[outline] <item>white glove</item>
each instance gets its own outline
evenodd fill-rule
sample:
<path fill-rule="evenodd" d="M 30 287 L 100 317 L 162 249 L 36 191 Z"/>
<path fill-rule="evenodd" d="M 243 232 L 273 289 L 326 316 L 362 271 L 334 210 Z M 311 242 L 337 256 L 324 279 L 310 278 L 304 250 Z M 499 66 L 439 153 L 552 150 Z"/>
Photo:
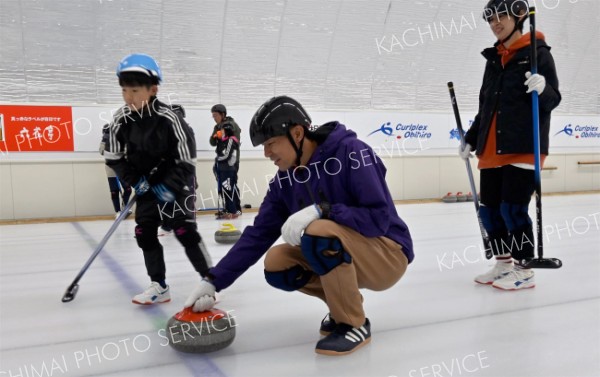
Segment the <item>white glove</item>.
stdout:
<path fill-rule="evenodd" d="M 459 143 L 459 155 L 463 160 L 467 161 L 469 159 L 467 158 L 472 158 L 473 156 L 471 153 L 472 149 L 471 145 L 467 143 L 465 143 L 465 146 L 463 150 L 462 144 L 461 146 Z"/>
<path fill-rule="evenodd" d="M 546 85 L 546 81 L 544 76 L 537 74 L 533 74 L 533 75 L 528 71 L 525 75 L 527 79 L 524 84 L 528 86 L 528 91 L 527 89 L 526 93 L 530 93 L 535 90 L 539 94 L 541 94 L 544 90 Z"/>
<path fill-rule="evenodd" d="M 214 305 L 216 300 L 215 297 L 215 286 L 207 280 L 203 279 L 200 283 L 198 287 L 194 289 L 185 302 L 184 307 L 187 308 L 193 306 L 192 310 L 195 312 L 200 312 L 210 310 Z"/>
<path fill-rule="evenodd" d="M 302 233 L 309 224 L 322 216 L 316 204 L 312 204 L 297 212 L 290 216 L 283 225 L 281 231 L 284 241 L 289 244 L 295 246 L 300 245 Z"/>

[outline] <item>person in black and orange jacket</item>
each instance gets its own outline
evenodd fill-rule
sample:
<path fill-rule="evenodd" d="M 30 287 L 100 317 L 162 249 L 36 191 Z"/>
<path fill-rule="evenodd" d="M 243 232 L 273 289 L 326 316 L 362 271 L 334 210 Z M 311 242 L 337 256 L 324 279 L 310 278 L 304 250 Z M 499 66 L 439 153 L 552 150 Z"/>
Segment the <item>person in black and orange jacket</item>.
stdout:
<path fill-rule="evenodd" d="M 539 117 L 541 164 L 548 154 L 550 119 L 551 111 L 559 105 L 561 98 L 555 64 L 542 32 L 536 32 L 537 46 L 538 73 L 532 75 L 530 71 L 530 34 L 523 34 L 523 25 L 528 13 L 528 3 L 524 0 L 490 0 L 484 10 L 484 16 L 497 40 L 493 47 L 485 49 L 482 54 L 487 61 L 479 98 L 479 111 L 465 137 L 465 146 L 458 152 L 463 159 L 468 159 L 475 150 L 479 160 L 481 201 L 480 216 L 490 239 L 490 245 L 498 263 L 488 272 L 476 277 L 475 282 L 483 284 L 491 284 L 495 287 L 506 290 L 533 288 L 535 284 L 533 271 L 520 265 L 519 261 L 534 257 L 534 241 L 532 221 L 528 214 L 528 206 L 535 188 L 533 122 L 531 92 L 535 89 L 539 95 Z"/>

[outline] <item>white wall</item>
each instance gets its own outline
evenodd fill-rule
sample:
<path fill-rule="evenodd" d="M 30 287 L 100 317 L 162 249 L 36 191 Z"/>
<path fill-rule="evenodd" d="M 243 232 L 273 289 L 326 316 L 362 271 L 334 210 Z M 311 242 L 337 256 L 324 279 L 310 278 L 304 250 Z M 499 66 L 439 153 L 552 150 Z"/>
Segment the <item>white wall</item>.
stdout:
<path fill-rule="evenodd" d="M 104 162 L 101 158 L 73 160 L 24 160 L 0 161 L 0 220 L 68 217 L 77 216 L 107 215 L 113 213 L 104 166 Z M 394 200 L 440 198 L 448 192 L 470 191 L 464 162 L 455 156 L 396 156 L 383 159 L 388 170 L 387 179 Z M 543 193 L 554 192 L 600 190 L 600 154 L 556 154 L 548 157 L 545 165 L 558 168 L 541 172 Z M 243 195 L 242 203 L 247 203 L 256 208 L 264 197 L 268 180 L 276 172 L 271 162 L 261 157 L 247 155 L 242 161 L 239 177 L 239 185 Z M 216 184 L 211 171 L 213 160 L 207 157 L 199 159 L 197 166 L 198 178 L 197 207 L 214 207 L 216 203 Z M 578 161 L 592 161 L 598 161 L 599 165 L 578 165 Z M 473 161 L 473 169 L 478 183 L 478 172 Z"/>

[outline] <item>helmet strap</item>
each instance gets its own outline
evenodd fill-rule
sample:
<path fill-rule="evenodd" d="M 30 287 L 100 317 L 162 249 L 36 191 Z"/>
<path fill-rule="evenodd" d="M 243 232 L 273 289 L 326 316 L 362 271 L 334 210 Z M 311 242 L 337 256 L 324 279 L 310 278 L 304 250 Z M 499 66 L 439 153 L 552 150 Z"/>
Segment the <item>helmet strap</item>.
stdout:
<path fill-rule="evenodd" d="M 299 143 L 299 146 L 297 146 L 291 134 L 291 128 L 289 128 L 287 134 L 288 140 L 289 140 L 296 153 L 296 166 L 301 166 L 302 149 L 304 140 L 304 135 L 302 138 Z"/>
<path fill-rule="evenodd" d="M 501 41 L 501 44 L 503 44 L 509 40 L 514 34 L 518 29 L 519 31 L 519 26 L 525 22 L 526 17 L 525 17 L 522 19 L 520 19 L 515 16 L 514 16 L 516 20 L 512 32 L 505 38 Z"/>

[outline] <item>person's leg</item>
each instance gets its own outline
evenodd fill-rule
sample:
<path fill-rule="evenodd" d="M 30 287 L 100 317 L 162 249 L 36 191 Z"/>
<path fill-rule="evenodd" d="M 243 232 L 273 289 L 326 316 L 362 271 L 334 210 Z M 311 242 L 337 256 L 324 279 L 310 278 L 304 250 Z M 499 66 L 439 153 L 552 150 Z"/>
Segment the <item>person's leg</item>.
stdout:
<path fill-rule="evenodd" d="M 316 220 L 308 226 L 302 240 L 302 251 L 314 271 L 320 274 L 320 279 L 331 315 L 339 323 L 346 323 L 355 327 L 361 326 L 365 321 L 365 316 L 362 304 L 362 297 L 358 288 L 366 288 L 372 290 L 379 291 L 387 289 L 394 285 L 403 275 L 408 265 L 408 261 L 402 250 L 401 246 L 391 240 L 384 237 L 368 238 L 349 228 L 328 220 Z"/>
<path fill-rule="evenodd" d="M 111 195 L 111 199 L 114 209 L 118 216 L 121 210 L 120 197 L 120 188 L 118 179 L 116 173 L 113 169 L 106 165 L 105 166 L 105 171 L 107 176 L 109 188 Z"/>
<path fill-rule="evenodd" d="M 535 189 L 534 176 L 534 170 L 523 169 L 510 165 L 504 167 L 502 194 L 501 213 L 509 233 L 511 241 L 511 253 L 515 262 L 534 257 L 534 242 L 532 221 L 528 213 L 528 207 Z"/>
<path fill-rule="evenodd" d="M 368 238 L 349 228 L 341 226 L 329 220 L 317 220 L 307 228 L 301 247 L 284 244 L 275 246 L 268 251 L 265 260 L 265 276 L 268 283 L 274 287 L 288 291 L 298 290 L 306 294 L 321 298 L 329 307 L 331 319 L 322 324 L 321 330 L 334 324 L 327 332 L 336 330 L 317 344 L 317 352 L 327 354 L 342 354 L 352 352 L 370 340 L 370 325 L 364 314 L 359 288 L 382 290 L 389 288 L 401 278 L 409 262 L 398 244 L 384 237 Z M 348 341 L 345 335 L 353 332 L 350 338 L 358 337 L 356 342 Z"/>
<path fill-rule="evenodd" d="M 158 211 L 157 203 L 152 194 L 146 194 L 138 197 L 137 202 L 135 235 L 138 246 L 142 249 L 146 268 L 151 284 L 145 291 L 135 296 L 132 301 L 137 304 L 147 304 L 169 302 L 170 298 L 169 288 L 165 281 L 166 269 L 164 258 L 163 246 L 158 242 L 157 231 L 160 221 L 160 216 Z"/>
<path fill-rule="evenodd" d="M 241 215 L 242 213 L 241 200 L 240 193 L 238 185 L 238 173 L 237 168 L 236 170 L 232 176 L 233 196 L 234 195 L 233 199 L 235 206 L 236 210 L 236 214 Z"/>
<path fill-rule="evenodd" d="M 235 171 L 221 171 L 220 173 L 222 190 L 224 199 L 224 207 L 226 212 L 231 215 L 236 215 L 237 211 L 235 200 L 235 196 L 237 196 L 234 185 L 235 184 L 234 179 Z"/>
<path fill-rule="evenodd" d="M 124 181 L 119 179 L 119 183 L 120 183 L 123 189 L 123 194 L 122 192 L 123 198 L 123 206 L 126 206 L 129 201 L 131 194 L 132 190 L 131 186 Z"/>
<path fill-rule="evenodd" d="M 528 213 L 528 207 L 535 188 L 534 171 L 509 165 L 503 167 L 503 177 L 501 211 L 502 217 L 508 231 L 507 247 L 515 264 L 514 271 L 493 283 L 494 287 L 506 290 L 522 289 L 535 287 L 534 274 L 532 270 L 524 268 L 520 263 L 524 259 L 534 258 L 534 246 L 535 242 L 533 232 L 532 221 Z"/>
<path fill-rule="evenodd" d="M 175 202 L 165 206 L 165 216 L 164 220 L 165 225 L 173 229 L 175 236 L 183 247 L 187 256 L 195 270 L 203 277 L 207 274 L 208 270 L 212 267 L 212 260 L 197 229 L 197 225 L 195 219 L 195 205 L 194 196 L 195 192 L 191 188 L 189 191 L 178 195 Z"/>
<path fill-rule="evenodd" d="M 222 189 L 221 179 L 219 167 L 218 168 L 218 163 L 214 162 L 216 163 L 213 166 L 213 173 L 215 177 L 217 185 L 217 212 L 214 214 L 217 216 L 217 220 L 221 218 L 225 209 L 220 206 L 222 206 L 224 201 Z"/>
<path fill-rule="evenodd" d="M 120 197 L 120 193 L 118 180 L 116 176 L 112 177 L 108 177 L 108 182 L 109 188 L 111 195 L 111 199 L 115 212 L 118 213 L 121 211 Z"/>
<path fill-rule="evenodd" d="M 496 260 L 496 264 L 488 271 L 475 277 L 474 281 L 481 284 L 491 284 L 504 276 L 513 269 L 513 265 L 510 250 L 507 246 L 509 241 L 509 235 L 501 213 L 501 209 L 503 178 L 503 173 L 502 168 L 492 168 L 480 170 L 480 179 L 481 203 L 479 213 L 480 217 L 489 239 L 489 243 Z"/>

